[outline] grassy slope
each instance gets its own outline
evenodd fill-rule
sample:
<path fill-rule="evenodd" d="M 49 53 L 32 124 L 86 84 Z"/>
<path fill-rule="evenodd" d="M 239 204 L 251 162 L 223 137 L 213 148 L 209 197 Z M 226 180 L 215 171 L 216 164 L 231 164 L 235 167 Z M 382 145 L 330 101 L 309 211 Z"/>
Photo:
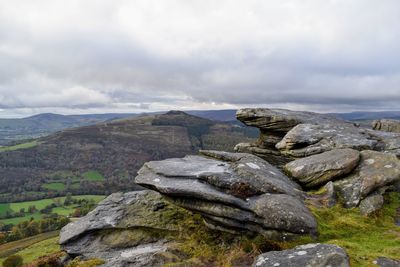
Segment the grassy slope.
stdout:
<path fill-rule="evenodd" d="M 90 181 L 104 181 L 105 179 L 103 175 L 97 171 L 90 170 L 92 171 L 88 171 L 82 174 L 82 176 L 86 179 Z"/>
<path fill-rule="evenodd" d="M 50 232 L 41 234 L 16 241 L 7 243 L 2 245 L 0 245 L 0 263 L 7 257 L 18 252 L 38 243 L 46 240 L 53 239 L 57 239 L 58 242 L 58 239 L 59 231 L 52 231 L 54 232 Z M 37 250 L 37 254 L 45 255 L 47 251 L 45 251 Z M 39 247 L 41 246 L 35 246 L 37 247 L 35 248 Z M 22 256 L 22 254 L 18 253 L 19 254 Z"/>
<path fill-rule="evenodd" d="M 12 146 L 0 147 L 0 152 L 7 151 L 12 151 L 21 149 L 25 149 L 34 147 L 38 145 L 39 143 L 39 142 L 35 140 L 35 141 L 24 143 Z"/>
<path fill-rule="evenodd" d="M 352 266 L 375 266 L 372 261 L 380 256 L 392 258 L 400 260 L 400 227 L 395 225 L 396 208 L 400 207 L 400 193 L 390 193 L 386 198 L 386 202 L 382 210 L 376 214 L 368 217 L 362 216 L 357 208 L 350 209 L 346 209 L 338 205 L 332 208 L 321 208 L 323 209 L 312 208 L 312 211 L 317 218 L 320 235 L 316 241 L 322 243 L 335 244 L 344 248 L 350 256 Z M 288 244 L 283 244 L 283 248 L 290 248 L 303 243 L 316 242 L 308 238 L 304 238 Z"/>
<path fill-rule="evenodd" d="M 53 183 L 47 183 L 42 185 L 42 187 L 46 189 L 59 191 L 64 190 L 66 186 L 65 185 L 64 183 L 59 182 L 55 182 Z"/>

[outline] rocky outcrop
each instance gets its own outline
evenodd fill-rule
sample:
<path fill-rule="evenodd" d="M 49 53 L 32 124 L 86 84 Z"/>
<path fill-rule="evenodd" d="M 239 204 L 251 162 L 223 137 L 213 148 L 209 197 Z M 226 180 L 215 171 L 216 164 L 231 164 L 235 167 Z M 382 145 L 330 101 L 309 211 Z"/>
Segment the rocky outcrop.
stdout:
<path fill-rule="evenodd" d="M 377 120 L 373 121 L 372 126 L 374 130 L 377 130 L 389 132 L 395 132 L 400 133 L 400 122 L 399 120 L 385 119 L 380 119 L 382 120 Z"/>
<path fill-rule="evenodd" d="M 275 167 L 263 160 L 253 155 L 241 153 L 232 153 L 212 151 L 202 151 L 202 156 L 193 156 L 149 162 L 144 165 L 135 179 L 135 183 L 159 192 L 165 196 L 172 202 L 182 207 L 202 214 L 207 224 L 213 228 L 233 232 L 248 231 L 260 233 L 270 238 L 279 239 L 285 239 L 293 235 L 310 234 L 316 234 L 316 222 L 313 216 L 303 203 L 303 194 L 299 186 L 288 178 Z"/>
<path fill-rule="evenodd" d="M 330 151 L 292 161 L 284 166 L 284 169 L 290 176 L 294 178 L 306 188 L 310 188 L 324 184 L 338 177 L 344 176 L 352 171 L 357 165 L 361 154 L 357 151 L 352 149 L 335 149 Z"/>
<path fill-rule="evenodd" d="M 106 262 L 104 266 L 161 266 L 171 258 L 178 257 L 170 252 L 171 238 L 179 231 L 179 224 L 185 217 L 190 216 L 188 212 L 165 201 L 159 193 L 145 190 L 127 193 L 114 193 L 101 202 L 94 210 L 84 217 L 65 226 L 60 232 L 60 243 L 63 249 L 71 256 L 81 256 L 87 258 L 100 258 Z"/>
<path fill-rule="evenodd" d="M 299 112 L 277 109 L 242 109 L 237 112 L 237 118 L 246 124 L 260 129 L 260 136 L 258 142 L 250 144 L 248 143 L 236 145 L 236 150 L 240 152 L 249 152 L 261 157 L 270 162 L 277 165 L 283 165 L 291 160 L 321 153 L 334 149 L 350 148 L 358 150 L 374 150 L 393 153 L 400 157 L 400 133 L 390 133 L 361 128 L 349 122 L 339 120 L 329 116 L 321 114 L 306 112 Z"/>
<path fill-rule="evenodd" d="M 309 244 L 298 246 L 293 249 L 281 251 L 273 251 L 265 253 L 259 256 L 253 264 L 252 267 L 273 267 L 277 266 L 286 267 L 297 267 L 301 266 L 318 267 L 324 267 L 328 266 L 335 267 L 350 267 L 349 259 L 345 251 L 341 248 L 335 245 L 321 244 Z"/>
<path fill-rule="evenodd" d="M 385 186 L 394 184 L 400 180 L 400 162 L 394 154 L 385 153 L 374 151 L 366 150 L 360 152 L 361 158 L 360 163 L 353 173 L 347 177 L 338 181 L 334 182 L 335 188 L 342 196 L 344 200 L 344 205 L 347 207 L 356 207 L 362 199 L 366 198 L 370 194 L 379 189 L 384 190 Z"/>
<path fill-rule="evenodd" d="M 318 122 L 322 124 L 332 122 L 339 122 L 334 117 L 310 112 L 301 112 L 279 109 L 248 108 L 238 110 L 237 115 L 237 119 L 241 121 L 247 125 L 259 128 L 260 132 L 260 136 L 257 142 L 253 143 L 243 143 L 239 144 L 234 148 L 238 152 L 251 153 L 260 157 L 277 166 L 282 166 L 293 159 L 290 155 L 285 155 L 276 149 L 276 144 L 281 141 L 288 131 L 297 125 L 303 123 L 314 123 Z"/>

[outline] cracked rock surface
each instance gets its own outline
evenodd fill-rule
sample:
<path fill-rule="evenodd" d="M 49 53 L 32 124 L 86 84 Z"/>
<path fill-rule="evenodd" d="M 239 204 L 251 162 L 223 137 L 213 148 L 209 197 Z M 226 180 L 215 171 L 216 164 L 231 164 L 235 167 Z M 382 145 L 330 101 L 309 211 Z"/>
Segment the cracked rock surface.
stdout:
<path fill-rule="evenodd" d="M 135 183 L 157 191 L 164 195 L 172 202 L 182 207 L 202 214 L 209 226 L 217 229 L 229 231 L 248 231 L 257 232 L 274 239 L 284 239 L 293 235 L 316 234 L 316 220 L 303 202 L 303 193 L 298 185 L 287 177 L 276 168 L 265 161 L 251 154 L 213 151 L 202 151 L 202 156 L 193 156 L 149 162 L 144 165 L 135 179 Z"/>

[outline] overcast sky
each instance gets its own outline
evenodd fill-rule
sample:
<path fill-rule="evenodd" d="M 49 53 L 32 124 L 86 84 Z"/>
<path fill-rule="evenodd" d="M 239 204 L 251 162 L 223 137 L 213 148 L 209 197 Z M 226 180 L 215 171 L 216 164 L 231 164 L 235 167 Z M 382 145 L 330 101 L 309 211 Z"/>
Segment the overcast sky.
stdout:
<path fill-rule="evenodd" d="M 318 111 L 384 110 L 400 110 L 400 0 L 277 0 L 243 1 L 171 0 L 67 0 L 0 0 L 0 117 L 21 116 L 43 112 L 74 113 L 131 112 L 177 109 L 224 109 L 250 106 L 277 107 Z"/>

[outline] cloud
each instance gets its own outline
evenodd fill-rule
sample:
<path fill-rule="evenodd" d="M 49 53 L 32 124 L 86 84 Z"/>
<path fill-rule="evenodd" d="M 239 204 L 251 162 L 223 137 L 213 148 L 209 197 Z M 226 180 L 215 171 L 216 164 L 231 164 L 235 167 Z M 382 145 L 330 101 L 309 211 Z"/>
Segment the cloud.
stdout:
<path fill-rule="evenodd" d="M 133 1 L 77 0 L 65 1 L 43 0 L 36 1 L 20 0 L 12 1 L 0 0 L 0 115 L 48 111 L 69 113 L 84 112 L 130 112 L 150 110 L 212 108 L 234 108 L 246 106 L 266 106 L 323 111 L 378 110 L 400 109 L 400 57 L 397 52 L 400 45 L 400 3 L 396 0 L 373 1 L 369 0 L 338 0 L 322 1 L 314 0 L 250 1 L 138 0 Z"/>

